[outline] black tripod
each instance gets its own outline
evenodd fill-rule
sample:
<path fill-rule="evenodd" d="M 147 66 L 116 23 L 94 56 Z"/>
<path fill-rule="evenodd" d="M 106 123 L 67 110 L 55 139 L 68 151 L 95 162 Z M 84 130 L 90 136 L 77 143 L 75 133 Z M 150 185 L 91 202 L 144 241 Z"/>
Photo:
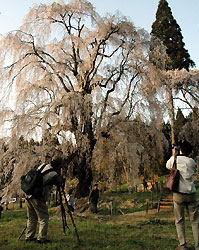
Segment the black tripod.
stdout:
<path fill-rule="evenodd" d="M 66 229 L 65 231 L 66 225 L 69 230 L 69 228 L 66 222 L 66 214 L 62 199 L 62 194 L 63 194 L 65 202 L 67 206 L 69 215 L 71 219 L 75 232 L 75 233 L 77 237 L 78 243 L 80 243 L 80 240 L 77 230 L 72 214 L 67 200 L 65 192 L 63 186 L 61 190 L 58 186 L 57 188 L 59 195 L 60 199 L 60 203 L 61 209 L 62 217 L 63 229 L 65 235 L 66 233 Z"/>

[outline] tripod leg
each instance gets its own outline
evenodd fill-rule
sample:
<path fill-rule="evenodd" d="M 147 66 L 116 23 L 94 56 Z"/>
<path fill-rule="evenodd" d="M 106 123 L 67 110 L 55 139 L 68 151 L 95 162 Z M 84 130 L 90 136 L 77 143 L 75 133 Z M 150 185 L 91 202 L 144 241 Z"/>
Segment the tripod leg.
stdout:
<path fill-rule="evenodd" d="M 18 240 L 20 240 L 23 235 L 24 234 L 26 229 L 27 229 L 27 225 L 26 225 L 19 237 Z"/>
<path fill-rule="evenodd" d="M 64 207 L 62 200 L 62 196 L 60 188 L 57 188 L 58 193 L 59 193 L 60 198 L 60 202 L 62 217 L 62 221 L 64 234 L 66 235 L 66 229 L 65 231 L 66 225 L 69 230 L 69 228 L 66 222 L 66 215 Z"/>
<path fill-rule="evenodd" d="M 63 188 L 62 189 L 62 190 L 66 204 L 68 208 L 68 210 L 72 223 L 77 237 L 78 243 L 80 243 L 80 239 L 78 234 L 76 226 L 71 212 L 69 206 L 66 196 L 66 195 Z"/>
<path fill-rule="evenodd" d="M 58 206 L 58 188 L 56 191 L 56 196 L 55 197 L 56 201 L 55 205 Z"/>

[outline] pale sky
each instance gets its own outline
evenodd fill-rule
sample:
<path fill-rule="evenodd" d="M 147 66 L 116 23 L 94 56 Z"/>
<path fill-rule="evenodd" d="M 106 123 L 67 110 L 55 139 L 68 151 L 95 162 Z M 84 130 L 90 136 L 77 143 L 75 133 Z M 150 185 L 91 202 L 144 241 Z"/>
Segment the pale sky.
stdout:
<path fill-rule="evenodd" d="M 124 15 L 129 17 L 136 27 L 143 28 L 150 32 L 152 23 L 155 21 L 155 16 L 158 6 L 159 0 L 90 0 L 90 1 L 101 15 L 103 15 L 108 12 L 113 14 L 117 9 Z M 199 51 L 198 47 L 199 43 L 199 33 L 198 29 L 199 21 L 199 0 L 167 0 L 172 11 L 172 13 L 178 24 L 180 25 L 184 39 L 186 50 L 187 48 L 191 58 L 196 64 L 196 68 L 199 69 Z M 23 18 L 33 3 L 51 3 L 57 0 L 1 0 L 0 7 L 0 34 L 4 34 L 10 31 L 17 29 L 21 25 Z M 66 3 L 69 1 L 65 1 Z"/>

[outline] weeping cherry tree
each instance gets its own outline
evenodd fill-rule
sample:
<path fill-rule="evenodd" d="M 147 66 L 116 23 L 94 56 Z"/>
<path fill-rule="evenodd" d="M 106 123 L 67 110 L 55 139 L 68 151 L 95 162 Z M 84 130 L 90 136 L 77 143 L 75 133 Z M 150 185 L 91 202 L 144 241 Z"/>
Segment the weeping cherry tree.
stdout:
<path fill-rule="evenodd" d="M 102 17 L 98 14 L 90 3 L 84 0 L 73 0 L 66 5 L 63 0 L 50 5 L 42 4 L 33 6 L 25 17 L 23 23 L 20 28 L 1 37 L 0 45 L 1 89 L 3 93 L 1 103 L 1 121 L 6 123 L 11 130 L 11 134 L 19 137 L 22 135 L 26 138 L 41 138 L 44 131 L 48 130 L 60 140 L 71 137 L 75 148 L 76 172 L 79 182 L 77 189 L 79 196 L 87 195 L 92 181 L 91 160 L 96 141 L 102 136 L 106 136 L 114 118 L 121 115 L 127 120 L 134 114 L 136 105 L 141 102 L 140 88 L 147 66 L 147 56 L 149 44 L 148 34 L 142 29 L 138 30 L 134 27 L 133 23 L 119 13 Z M 14 105 L 6 105 L 8 94 L 14 95 Z"/>

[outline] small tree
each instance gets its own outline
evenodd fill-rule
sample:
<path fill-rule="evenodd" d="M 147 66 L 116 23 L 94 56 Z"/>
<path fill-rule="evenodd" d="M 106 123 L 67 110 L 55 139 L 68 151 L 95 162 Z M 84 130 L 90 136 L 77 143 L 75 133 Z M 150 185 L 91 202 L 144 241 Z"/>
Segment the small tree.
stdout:
<path fill-rule="evenodd" d="M 96 180 L 113 184 L 120 182 L 127 183 L 130 193 L 134 186 L 138 184 L 140 175 L 146 175 L 149 179 L 155 174 L 161 175 L 164 171 L 165 167 L 165 156 L 168 150 L 168 144 L 163 133 L 160 130 L 156 129 L 154 124 L 147 125 L 142 121 L 137 118 L 132 121 L 124 121 L 117 124 L 110 132 L 110 137 L 99 140 L 98 141 L 95 148 L 92 162 L 92 166 L 94 170 Z"/>
<path fill-rule="evenodd" d="M 180 132 L 182 128 L 186 123 L 187 121 L 182 112 L 180 108 L 179 107 L 176 115 L 175 124 L 175 130 L 177 138 L 179 137 Z"/>
<path fill-rule="evenodd" d="M 188 122 L 191 121 L 195 121 L 199 119 L 199 111 L 197 106 L 195 106 L 192 111 L 193 112 L 190 112 L 188 116 L 186 118 Z"/>
<path fill-rule="evenodd" d="M 198 157 L 199 153 L 198 147 L 199 139 L 199 120 L 195 120 L 197 121 L 190 121 L 186 123 L 183 127 L 180 132 L 180 136 L 184 138 L 186 138 L 186 140 L 190 142 L 193 148 L 192 156 L 193 158 Z"/>

